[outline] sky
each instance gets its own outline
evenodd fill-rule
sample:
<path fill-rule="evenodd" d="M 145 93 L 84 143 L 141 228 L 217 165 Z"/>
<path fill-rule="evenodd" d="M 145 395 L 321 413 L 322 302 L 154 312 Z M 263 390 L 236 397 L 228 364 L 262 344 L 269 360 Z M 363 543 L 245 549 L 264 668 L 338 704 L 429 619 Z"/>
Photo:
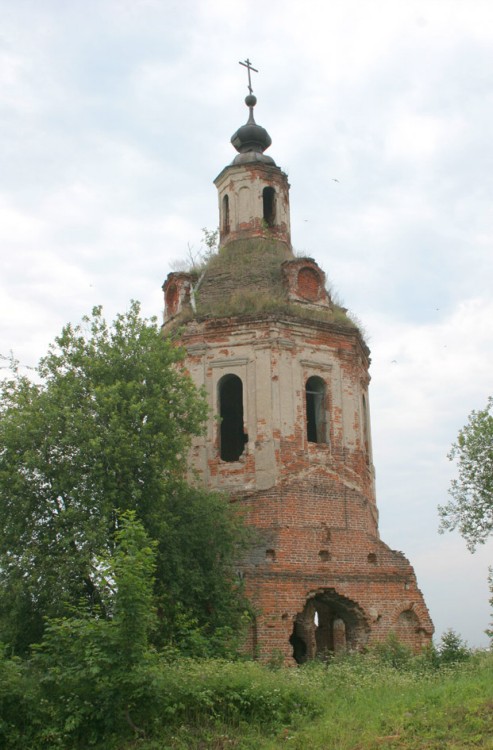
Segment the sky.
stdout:
<path fill-rule="evenodd" d="M 489 0 L 269 0 L 0 0 L 0 354 L 12 351 L 24 367 L 34 366 L 66 322 L 75 323 L 101 303 L 109 320 L 138 298 L 146 315 L 163 316 L 162 282 L 181 258 L 200 251 L 203 227 L 214 229 L 218 222 L 217 195 L 212 181 L 235 156 L 229 137 L 246 119 L 247 77 L 238 62 L 248 57 L 259 72 L 252 73 L 258 123 L 267 128 L 274 142 L 268 152 L 290 177 L 293 249 L 316 259 L 326 273 L 336 296 L 360 319 L 372 351 L 370 401 L 381 537 L 411 559 L 439 636 L 451 627 L 472 646 L 487 646 L 485 631 L 491 620 L 486 572 L 493 561 L 493 541 L 471 554 L 457 532 L 439 535 L 437 505 L 447 503 L 449 482 L 457 471 L 446 455 L 471 410 L 483 408 L 492 392 L 493 321 L 493 150 L 493 3 Z"/>

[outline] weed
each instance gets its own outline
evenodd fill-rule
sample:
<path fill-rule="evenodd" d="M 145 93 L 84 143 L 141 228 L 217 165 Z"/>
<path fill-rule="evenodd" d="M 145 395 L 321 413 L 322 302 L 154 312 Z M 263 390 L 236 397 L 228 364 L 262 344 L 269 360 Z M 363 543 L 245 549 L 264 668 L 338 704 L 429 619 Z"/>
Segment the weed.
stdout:
<path fill-rule="evenodd" d="M 144 701 L 146 738 L 128 739 L 128 728 L 123 725 L 110 736 L 94 737 L 89 744 L 96 750 L 129 750 L 137 745 L 142 750 L 223 750 L 230 747 L 239 750 L 276 750 L 284 747 L 315 750 L 463 750 L 467 748 L 492 749 L 493 709 L 492 692 L 493 654 L 489 652 L 470 652 L 467 661 L 437 662 L 438 650 L 431 649 L 416 657 L 409 654 L 392 638 L 386 644 L 365 654 L 349 654 L 324 663 L 312 662 L 298 668 L 268 668 L 254 662 L 155 656 L 143 666 L 145 675 L 139 700 Z M 3 688 L 0 692 L 0 734 L 8 750 L 67 747 L 66 740 L 47 735 L 56 707 L 36 700 L 37 688 L 27 662 L 5 659 L 1 668 Z M 97 678 L 102 689 L 114 692 L 110 673 Z"/>

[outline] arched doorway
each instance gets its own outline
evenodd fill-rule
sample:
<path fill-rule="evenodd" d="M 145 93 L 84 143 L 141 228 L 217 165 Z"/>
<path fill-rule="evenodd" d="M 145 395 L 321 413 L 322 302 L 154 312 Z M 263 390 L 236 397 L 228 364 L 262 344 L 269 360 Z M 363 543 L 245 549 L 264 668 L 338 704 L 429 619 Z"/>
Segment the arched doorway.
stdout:
<path fill-rule="evenodd" d="M 293 650 L 293 657 L 297 663 L 301 664 L 311 659 L 318 658 L 322 659 L 349 650 L 356 650 L 362 648 L 368 640 L 369 627 L 363 612 L 357 603 L 339 594 L 333 589 L 326 589 L 309 596 L 302 611 L 296 615 L 290 640 Z"/>

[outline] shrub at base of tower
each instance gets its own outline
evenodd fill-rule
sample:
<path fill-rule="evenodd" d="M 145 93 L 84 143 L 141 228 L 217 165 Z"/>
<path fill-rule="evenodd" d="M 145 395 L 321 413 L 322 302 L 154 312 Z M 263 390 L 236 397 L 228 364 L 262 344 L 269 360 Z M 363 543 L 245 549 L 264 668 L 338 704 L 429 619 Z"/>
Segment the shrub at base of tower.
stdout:
<path fill-rule="evenodd" d="M 250 618 L 249 605 L 244 597 L 241 583 L 236 574 L 236 561 L 249 542 L 252 533 L 244 527 L 241 518 L 225 496 L 182 484 L 178 490 L 168 494 L 167 501 L 168 526 L 163 542 L 159 548 L 157 583 L 159 629 L 154 641 L 159 646 L 177 649 L 181 653 L 190 656 L 230 656 L 237 651 Z"/>
<path fill-rule="evenodd" d="M 114 592 L 109 608 L 111 613 L 108 619 L 98 618 L 91 612 L 80 610 L 71 618 L 48 620 L 43 639 L 29 665 L 32 674 L 38 682 L 42 702 L 51 706 L 51 746 L 83 747 L 94 743 L 98 738 L 129 734 L 143 735 L 153 697 L 152 675 L 157 666 L 156 655 L 149 648 L 149 637 L 155 622 L 155 611 L 153 607 L 153 577 L 156 559 L 155 545 L 148 538 L 141 524 L 135 520 L 135 512 L 128 512 L 123 515 L 115 536 L 116 547 L 112 556 L 100 563 L 110 578 Z"/>
<path fill-rule="evenodd" d="M 158 603 L 159 641 L 179 641 L 183 634 L 176 632 L 178 612 L 184 612 L 196 631 L 220 641 L 221 629 L 236 628 L 245 610 L 234 577 L 234 558 L 239 540 L 239 521 L 233 516 L 231 506 L 217 495 L 190 490 L 184 483 L 186 459 L 192 436 L 200 434 L 207 411 L 206 404 L 182 366 L 183 351 L 162 336 L 155 320 L 142 320 L 137 302 L 108 326 L 99 307 L 77 327 L 66 326 L 30 378 L 21 375 L 14 361 L 10 378 L 1 384 L 0 459 L 0 639 L 18 654 L 26 651 L 30 644 L 41 641 L 45 618 L 69 617 L 73 606 L 82 602 L 97 609 L 103 619 L 111 616 L 111 583 L 97 561 L 113 553 L 118 525 L 115 509 L 135 511 L 149 536 L 157 542 L 155 589 Z"/>

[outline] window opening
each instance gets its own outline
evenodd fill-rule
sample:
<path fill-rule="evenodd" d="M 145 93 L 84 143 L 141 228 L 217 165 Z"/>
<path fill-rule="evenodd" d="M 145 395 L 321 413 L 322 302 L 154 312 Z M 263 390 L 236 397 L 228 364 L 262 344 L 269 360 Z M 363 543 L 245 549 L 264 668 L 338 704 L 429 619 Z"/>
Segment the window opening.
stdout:
<path fill-rule="evenodd" d="M 306 406 L 307 436 L 308 442 L 317 443 L 326 443 L 325 382 L 319 377 L 313 376 L 308 379 L 306 383 Z"/>
<path fill-rule="evenodd" d="M 363 435 L 364 441 L 365 459 L 367 464 L 369 464 L 370 456 L 369 438 L 368 429 L 368 412 L 366 400 L 364 393 L 362 396 L 363 426 Z"/>
<path fill-rule="evenodd" d="M 271 187 L 265 187 L 263 190 L 263 218 L 268 226 L 273 226 L 275 222 L 275 190 Z"/>
<path fill-rule="evenodd" d="M 237 461 L 243 453 L 245 444 L 249 440 L 244 430 L 243 417 L 243 385 L 241 380 L 237 375 L 230 374 L 224 376 L 219 383 L 219 413 L 221 421 L 220 428 L 220 456 L 222 460 L 229 462 Z"/>
<path fill-rule="evenodd" d="M 230 229 L 229 203 L 229 198 L 227 194 L 223 198 L 223 231 L 225 234 L 229 233 Z"/>

